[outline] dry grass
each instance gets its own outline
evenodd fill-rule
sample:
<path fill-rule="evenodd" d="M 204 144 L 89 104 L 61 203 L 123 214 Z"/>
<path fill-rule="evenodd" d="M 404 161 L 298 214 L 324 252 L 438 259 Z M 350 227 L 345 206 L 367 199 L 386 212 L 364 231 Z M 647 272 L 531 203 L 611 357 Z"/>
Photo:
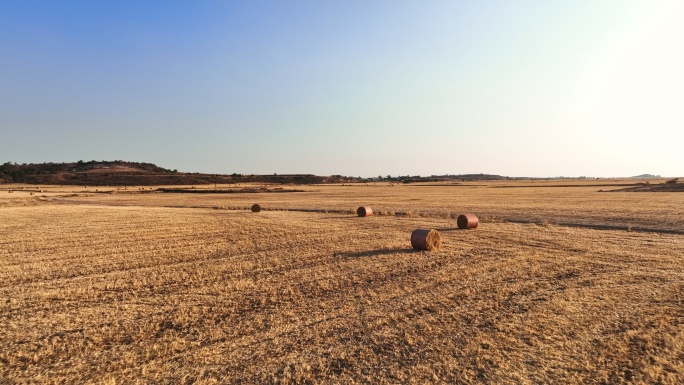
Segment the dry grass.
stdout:
<path fill-rule="evenodd" d="M 675 384 L 684 382 L 684 235 L 587 229 L 554 225 L 563 217 L 582 223 L 629 223 L 682 230 L 682 198 L 676 194 L 590 193 L 595 190 L 481 187 L 310 187 L 311 193 L 257 195 L 264 207 L 309 209 L 313 212 L 263 210 L 258 216 L 249 212 L 254 194 L 198 195 L 98 195 L 91 197 L 56 197 L 81 191 L 59 191 L 38 205 L 5 205 L 0 212 L 0 383 L 378 383 L 481 383 L 526 384 L 540 383 Z M 451 215 L 355 217 L 359 201 L 389 212 L 486 212 L 477 230 L 459 231 Z M 418 227 L 439 229 L 443 246 L 436 252 L 412 251 L 409 236 Z M 512 223 L 495 220 L 521 214 L 546 225 Z M 214 210 L 221 205 L 245 210 Z"/>

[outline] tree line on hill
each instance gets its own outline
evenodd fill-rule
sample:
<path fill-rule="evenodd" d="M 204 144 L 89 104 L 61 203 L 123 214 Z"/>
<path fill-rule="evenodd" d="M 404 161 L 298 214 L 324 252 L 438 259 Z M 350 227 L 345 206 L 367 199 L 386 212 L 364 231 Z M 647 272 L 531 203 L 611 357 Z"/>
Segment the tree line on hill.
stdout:
<path fill-rule="evenodd" d="M 187 185 L 248 183 L 246 182 L 292 184 L 311 184 L 327 182 L 326 178 L 306 174 L 286 175 L 245 175 L 236 173 L 230 174 L 185 173 L 163 168 L 150 163 L 132 162 L 118 160 L 112 161 L 84 161 L 61 163 L 41 163 L 21 164 L 9 162 L 0 165 L 0 183 L 13 183 L 69 185 L 114 186 Z"/>
<path fill-rule="evenodd" d="M 482 174 L 416 176 L 381 176 L 369 178 L 341 176 L 343 175 L 319 176 L 308 174 L 263 175 L 186 173 L 160 167 L 151 163 L 121 161 L 123 160 L 105 161 L 79 161 L 75 162 L 55 163 L 24 163 L 6 162 L 0 166 L 0 183 L 17 183 L 63 185 L 120 186 L 182 185 L 223 184 L 256 183 L 299 184 L 346 183 L 401 183 L 493 180 L 512 179 L 498 175 Z"/>

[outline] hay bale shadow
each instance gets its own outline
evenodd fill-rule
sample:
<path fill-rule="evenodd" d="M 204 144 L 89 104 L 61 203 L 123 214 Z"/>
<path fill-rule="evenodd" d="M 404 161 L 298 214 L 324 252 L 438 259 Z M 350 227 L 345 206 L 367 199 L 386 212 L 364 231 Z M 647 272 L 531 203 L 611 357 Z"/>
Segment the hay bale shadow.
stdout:
<path fill-rule="evenodd" d="M 422 251 L 409 248 L 401 248 L 397 249 L 380 249 L 354 252 L 334 253 L 333 256 L 338 257 L 357 258 L 364 257 L 368 257 L 392 254 L 408 254 L 419 253 Z"/>

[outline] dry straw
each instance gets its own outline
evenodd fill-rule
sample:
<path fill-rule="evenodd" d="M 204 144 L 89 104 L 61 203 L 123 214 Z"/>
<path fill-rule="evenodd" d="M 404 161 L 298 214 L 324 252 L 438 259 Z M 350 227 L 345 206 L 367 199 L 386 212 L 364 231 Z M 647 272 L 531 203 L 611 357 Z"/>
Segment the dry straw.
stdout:
<path fill-rule="evenodd" d="M 457 225 L 459 229 L 465 229 L 476 228 L 478 225 L 479 221 L 477 217 L 475 215 L 470 213 L 465 213 L 467 214 L 462 214 L 457 217 Z"/>
<path fill-rule="evenodd" d="M 412 232 L 411 237 L 411 243 L 413 248 L 421 250 L 425 250 L 430 251 L 439 249 L 441 245 L 441 237 L 438 231 L 430 229 L 417 229 Z"/>
<path fill-rule="evenodd" d="M 359 217 L 363 217 L 372 216 L 373 214 L 373 212 L 371 208 L 369 207 L 362 207 L 364 206 L 357 208 L 357 214 Z"/>

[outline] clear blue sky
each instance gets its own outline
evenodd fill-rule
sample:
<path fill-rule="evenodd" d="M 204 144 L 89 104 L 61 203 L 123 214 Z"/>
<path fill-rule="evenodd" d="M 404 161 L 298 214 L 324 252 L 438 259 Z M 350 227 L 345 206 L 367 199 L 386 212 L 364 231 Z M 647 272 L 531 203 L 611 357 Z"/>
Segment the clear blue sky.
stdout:
<path fill-rule="evenodd" d="M 645 173 L 684 177 L 684 1 L 677 1 L 242 1 L 61 1 L 1 0 L 0 5 L 0 162 L 61 162 L 83 160 L 123 160 L 149 162 L 180 171 L 220 173 L 304 173 L 360 176 L 489 173 L 513 176 L 628 176 Z"/>

